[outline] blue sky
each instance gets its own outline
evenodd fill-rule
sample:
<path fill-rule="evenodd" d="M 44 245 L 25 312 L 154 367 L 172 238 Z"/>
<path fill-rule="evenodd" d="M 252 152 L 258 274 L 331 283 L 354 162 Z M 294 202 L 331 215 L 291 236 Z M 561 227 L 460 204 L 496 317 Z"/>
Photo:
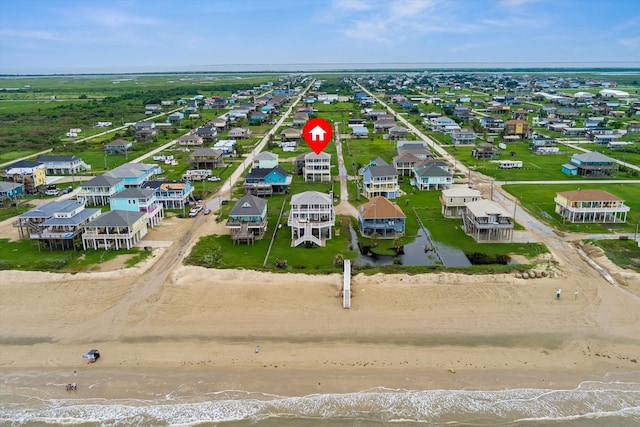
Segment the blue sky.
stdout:
<path fill-rule="evenodd" d="M 0 0 L 0 73 L 32 73 L 135 72 L 216 70 L 225 64 L 394 63 L 484 63 L 488 65 L 503 63 L 528 63 L 532 64 L 601 62 L 605 65 L 623 62 L 640 63 L 640 1 L 636 0 L 228 0 L 179 0 Z"/>

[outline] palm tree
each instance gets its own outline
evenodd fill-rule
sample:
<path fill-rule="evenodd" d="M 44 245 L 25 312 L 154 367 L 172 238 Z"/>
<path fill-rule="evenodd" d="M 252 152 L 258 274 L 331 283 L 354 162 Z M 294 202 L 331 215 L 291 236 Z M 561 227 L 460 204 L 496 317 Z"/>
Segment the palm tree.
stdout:
<path fill-rule="evenodd" d="M 377 247 L 379 242 L 379 237 L 380 237 L 378 233 L 377 232 L 373 232 L 371 235 L 372 247 Z"/>

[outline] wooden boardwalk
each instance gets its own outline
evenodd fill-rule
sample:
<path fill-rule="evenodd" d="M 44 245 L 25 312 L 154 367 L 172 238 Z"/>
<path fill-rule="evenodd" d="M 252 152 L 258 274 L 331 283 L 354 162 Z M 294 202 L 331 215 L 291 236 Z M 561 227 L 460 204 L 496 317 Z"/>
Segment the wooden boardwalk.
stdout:
<path fill-rule="evenodd" d="M 344 270 L 343 289 L 342 293 L 343 297 L 343 308 L 347 309 L 351 307 L 351 260 L 344 260 Z"/>

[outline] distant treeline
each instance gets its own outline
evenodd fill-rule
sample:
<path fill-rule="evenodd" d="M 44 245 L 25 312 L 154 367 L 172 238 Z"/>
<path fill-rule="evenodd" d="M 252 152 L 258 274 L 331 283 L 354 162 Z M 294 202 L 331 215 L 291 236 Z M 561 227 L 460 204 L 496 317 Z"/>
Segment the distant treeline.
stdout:
<path fill-rule="evenodd" d="M 256 71 L 229 70 L 225 71 L 190 71 L 119 73 L 76 73 L 32 74 L 0 74 L 0 78 L 5 77 L 70 77 L 97 76 L 101 77 L 110 76 L 116 77 L 129 76 L 200 75 L 257 75 L 272 74 L 279 75 L 287 73 L 316 74 L 355 73 L 396 73 L 425 71 L 434 73 L 449 72 L 479 73 L 488 72 L 533 73 L 569 72 L 578 74 L 612 72 L 640 72 L 640 68 L 635 67 L 533 67 L 418 67 L 396 68 L 344 68 L 332 70 L 308 70 L 302 69 L 280 70 L 271 70 L 267 69 Z"/>

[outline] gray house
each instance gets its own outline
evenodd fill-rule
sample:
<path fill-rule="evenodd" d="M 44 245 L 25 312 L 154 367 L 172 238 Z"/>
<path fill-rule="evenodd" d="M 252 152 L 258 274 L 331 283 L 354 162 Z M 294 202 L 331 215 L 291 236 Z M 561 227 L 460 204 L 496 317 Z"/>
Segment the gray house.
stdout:
<path fill-rule="evenodd" d="M 230 232 L 231 238 L 234 244 L 244 242 L 253 244 L 257 240 L 262 239 L 267 229 L 267 201 L 256 196 L 248 194 L 240 199 L 234 206 L 229 214 L 229 218 L 226 225 Z"/>
<path fill-rule="evenodd" d="M 133 143 L 125 140 L 117 139 L 113 141 L 104 145 L 105 151 L 112 155 L 121 154 L 127 154 L 133 147 Z"/>

